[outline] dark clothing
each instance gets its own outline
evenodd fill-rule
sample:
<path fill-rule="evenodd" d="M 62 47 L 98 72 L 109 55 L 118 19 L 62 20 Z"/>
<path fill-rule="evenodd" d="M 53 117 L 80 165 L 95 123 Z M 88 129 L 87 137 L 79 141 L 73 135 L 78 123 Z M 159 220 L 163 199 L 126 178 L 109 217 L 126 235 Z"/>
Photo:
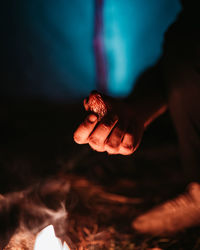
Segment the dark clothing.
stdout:
<path fill-rule="evenodd" d="M 163 60 L 163 66 L 164 76 L 169 107 L 174 124 L 176 128 L 180 144 L 180 149 L 183 163 L 188 178 L 192 180 L 200 181 L 200 20 L 197 5 L 197 1 L 182 1 L 184 5 L 184 9 L 175 23 L 170 28 L 166 34 L 165 39 L 164 52 L 162 62 Z"/>
<path fill-rule="evenodd" d="M 197 7 L 198 1 L 199 0 L 181 0 L 181 2 L 183 6 L 183 8 L 187 8 L 189 7 L 192 8 L 195 4 Z"/>

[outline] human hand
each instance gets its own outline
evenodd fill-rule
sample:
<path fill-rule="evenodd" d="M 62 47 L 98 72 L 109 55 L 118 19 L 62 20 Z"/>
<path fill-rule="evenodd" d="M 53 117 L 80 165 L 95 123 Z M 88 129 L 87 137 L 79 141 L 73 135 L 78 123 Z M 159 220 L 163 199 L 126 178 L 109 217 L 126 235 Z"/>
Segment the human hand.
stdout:
<path fill-rule="evenodd" d="M 84 106 L 86 110 L 89 114 L 84 121 L 77 129 L 74 134 L 74 139 L 76 143 L 81 144 L 89 144 L 95 151 L 102 152 L 106 151 L 110 154 L 116 154 L 129 155 L 133 153 L 138 147 L 140 143 L 143 134 L 144 128 L 144 124 L 139 118 L 130 106 L 115 99 L 108 97 L 104 96 L 97 92 L 92 92 L 88 98 L 84 100 Z"/>

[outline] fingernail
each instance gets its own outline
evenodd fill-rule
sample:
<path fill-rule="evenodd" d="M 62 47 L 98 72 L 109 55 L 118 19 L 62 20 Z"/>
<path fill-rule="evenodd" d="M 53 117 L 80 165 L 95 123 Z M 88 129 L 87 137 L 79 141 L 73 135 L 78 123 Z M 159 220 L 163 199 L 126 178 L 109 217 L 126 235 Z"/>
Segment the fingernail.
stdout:
<path fill-rule="evenodd" d="M 88 116 L 88 121 L 92 123 L 94 123 L 97 119 L 97 117 L 93 114 L 92 114 Z"/>

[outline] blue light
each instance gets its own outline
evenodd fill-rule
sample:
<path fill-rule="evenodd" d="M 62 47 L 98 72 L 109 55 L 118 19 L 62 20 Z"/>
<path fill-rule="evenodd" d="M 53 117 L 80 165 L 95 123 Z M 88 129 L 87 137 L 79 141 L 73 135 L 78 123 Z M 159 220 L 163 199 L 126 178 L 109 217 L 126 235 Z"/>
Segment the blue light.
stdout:
<path fill-rule="evenodd" d="M 12 13 L 12 21 L 7 20 L 6 25 L 6 35 L 3 35 L 5 51 L 5 57 L 1 61 L 8 61 L 7 70 L 9 73 L 9 79 L 13 77 L 9 84 L 0 86 L 0 92 L 2 89 L 11 95 L 62 100 L 67 100 L 81 98 L 88 95 L 90 91 L 97 88 L 97 79 L 93 44 L 94 34 L 94 0 L 24 0 L 18 1 L 12 0 L 10 1 L 3 1 L 3 6 L 6 5 L 4 16 L 8 19 Z M 108 72 L 108 91 L 110 95 L 117 96 L 125 96 L 129 94 L 132 89 L 137 78 L 147 67 L 155 63 L 161 54 L 162 50 L 163 35 L 169 25 L 174 21 L 177 14 L 181 8 L 178 0 L 104 0 L 104 41 Z M 11 1 L 13 8 L 8 5 Z"/>
<path fill-rule="evenodd" d="M 162 46 L 164 33 L 168 27 L 175 19 L 181 8 L 180 4 L 178 0 L 164 0 L 160 1 L 156 0 L 106 0 L 105 3 L 104 17 L 105 21 L 104 25 L 105 39 L 105 43 L 108 66 L 108 85 L 109 93 L 114 96 L 119 96 L 123 97 L 129 94 L 132 89 L 137 78 L 142 72 L 157 61 L 162 52 Z"/>
<path fill-rule="evenodd" d="M 19 58 L 19 67 L 23 74 L 24 84 L 17 94 L 21 94 L 27 96 L 38 96 L 41 98 L 45 98 L 59 100 L 71 100 L 87 96 L 90 91 L 96 88 L 95 62 L 93 50 L 94 14 L 94 0 L 88 0 L 75 0 L 71 1 L 65 0 L 21 0 L 18 5 L 19 12 L 16 14 L 16 18 L 21 20 L 17 27 L 21 32 L 21 36 L 18 35 L 17 42 L 20 46 L 17 61 Z"/>

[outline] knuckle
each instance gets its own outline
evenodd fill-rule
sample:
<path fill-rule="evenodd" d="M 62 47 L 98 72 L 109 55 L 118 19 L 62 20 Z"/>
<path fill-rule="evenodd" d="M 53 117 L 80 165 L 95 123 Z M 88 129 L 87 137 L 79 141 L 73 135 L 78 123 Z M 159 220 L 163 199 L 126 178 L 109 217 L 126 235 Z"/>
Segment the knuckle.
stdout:
<path fill-rule="evenodd" d="M 103 150 L 104 146 L 103 141 L 96 137 L 93 136 L 89 138 L 89 144 L 94 150 L 98 151 L 102 152 L 100 151 L 105 151 Z"/>
<path fill-rule="evenodd" d="M 104 150 L 104 146 L 99 144 L 97 141 L 91 142 L 93 141 L 89 141 L 89 144 L 92 149 L 99 152 L 102 152 L 106 151 Z"/>
<path fill-rule="evenodd" d="M 116 143 L 108 142 L 107 142 L 105 146 L 106 150 L 108 153 L 109 154 L 117 154 L 118 152 L 118 148 L 119 148 L 117 144 Z"/>
<path fill-rule="evenodd" d="M 111 115 L 106 117 L 102 120 L 102 125 L 106 128 L 110 128 L 111 127 L 118 121 L 118 117 L 115 115 Z"/>
<path fill-rule="evenodd" d="M 109 146 L 106 150 L 108 154 L 118 154 L 118 150 L 113 148 L 109 148 Z"/>
<path fill-rule="evenodd" d="M 101 122 L 101 126 L 100 124 L 102 130 L 107 131 L 111 130 L 112 124 L 102 123 Z"/>
<path fill-rule="evenodd" d="M 96 137 L 90 137 L 89 139 L 89 143 L 93 145 L 97 145 L 96 146 L 100 145 L 100 140 Z"/>
<path fill-rule="evenodd" d="M 120 139 L 121 139 L 123 131 L 119 129 L 117 131 L 116 129 L 115 136 Z"/>
<path fill-rule="evenodd" d="M 120 144 L 116 142 L 118 141 L 108 141 L 107 144 L 106 144 L 108 148 L 114 149 L 118 148 L 119 145 Z"/>
<path fill-rule="evenodd" d="M 131 132 L 127 132 L 125 133 L 131 142 L 132 143 L 133 143 L 135 135 L 135 133 Z"/>
<path fill-rule="evenodd" d="M 122 144 L 122 146 L 125 150 L 130 151 L 134 150 L 133 149 L 133 145 L 131 144 Z"/>
<path fill-rule="evenodd" d="M 121 148 L 122 148 L 124 153 L 128 155 L 133 153 L 134 152 L 134 148 L 132 144 L 121 144 Z"/>
<path fill-rule="evenodd" d="M 88 120 L 87 118 L 81 125 L 82 125 L 84 129 L 88 129 L 90 124 L 91 124 Z"/>

